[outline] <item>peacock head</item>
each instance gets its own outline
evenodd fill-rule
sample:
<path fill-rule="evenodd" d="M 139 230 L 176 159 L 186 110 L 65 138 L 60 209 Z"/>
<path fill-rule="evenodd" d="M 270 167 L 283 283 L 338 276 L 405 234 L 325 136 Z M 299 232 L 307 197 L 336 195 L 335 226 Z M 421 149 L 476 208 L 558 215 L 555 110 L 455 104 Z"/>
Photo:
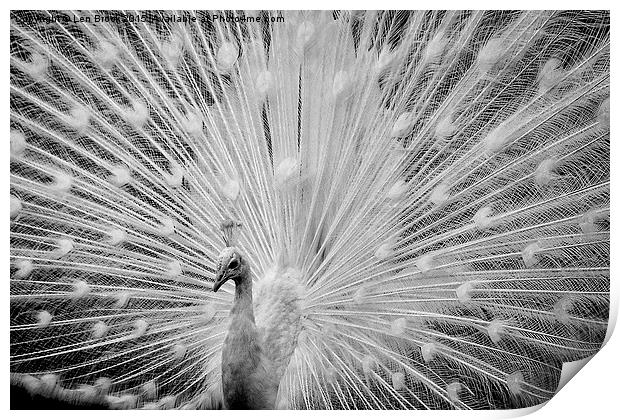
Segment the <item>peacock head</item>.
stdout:
<path fill-rule="evenodd" d="M 229 280 L 234 280 L 237 286 L 249 277 L 249 265 L 237 247 L 226 247 L 220 254 L 218 263 L 218 267 L 213 288 L 213 292 L 217 292 L 221 286 Z"/>

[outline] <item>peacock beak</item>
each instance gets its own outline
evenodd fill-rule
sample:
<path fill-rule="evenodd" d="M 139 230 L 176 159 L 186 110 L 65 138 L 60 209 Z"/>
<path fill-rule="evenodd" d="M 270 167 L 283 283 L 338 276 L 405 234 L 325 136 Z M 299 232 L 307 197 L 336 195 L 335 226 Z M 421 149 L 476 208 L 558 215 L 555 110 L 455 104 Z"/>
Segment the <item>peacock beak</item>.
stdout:
<path fill-rule="evenodd" d="M 216 275 L 214 284 L 213 288 L 213 292 L 217 292 L 222 285 L 229 279 L 224 269 L 220 269 Z"/>

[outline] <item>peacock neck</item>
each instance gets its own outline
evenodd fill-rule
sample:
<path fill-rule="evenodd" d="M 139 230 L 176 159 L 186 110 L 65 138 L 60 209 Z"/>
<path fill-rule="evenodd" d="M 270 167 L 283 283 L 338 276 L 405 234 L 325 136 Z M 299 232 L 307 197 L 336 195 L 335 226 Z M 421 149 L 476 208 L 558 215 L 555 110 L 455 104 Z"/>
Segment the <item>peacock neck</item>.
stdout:
<path fill-rule="evenodd" d="M 252 281 L 249 275 L 246 275 L 235 280 L 235 296 L 231 313 L 232 317 L 241 317 L 248 318 L 253 324 L 255 321 L 253 308 L 252 289 Z"/>

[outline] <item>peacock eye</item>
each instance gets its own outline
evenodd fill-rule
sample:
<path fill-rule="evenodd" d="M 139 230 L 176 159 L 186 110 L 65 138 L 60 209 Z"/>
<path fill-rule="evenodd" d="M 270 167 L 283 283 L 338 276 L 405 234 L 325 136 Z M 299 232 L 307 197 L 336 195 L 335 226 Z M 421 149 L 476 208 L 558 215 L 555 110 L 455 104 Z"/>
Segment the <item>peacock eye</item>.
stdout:
<path fill-rule="evenodd" d="M 239 264 L 238 260 L 233 260 L 229 263 L 228 268 L 231 269 L 236 269 L 239 265 Z"/>

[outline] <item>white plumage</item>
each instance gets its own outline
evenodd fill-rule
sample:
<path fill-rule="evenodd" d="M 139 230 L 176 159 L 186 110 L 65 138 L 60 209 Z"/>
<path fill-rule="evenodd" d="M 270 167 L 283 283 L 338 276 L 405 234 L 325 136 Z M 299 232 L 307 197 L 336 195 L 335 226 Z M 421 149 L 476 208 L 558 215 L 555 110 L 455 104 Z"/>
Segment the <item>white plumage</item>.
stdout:
<path fill-rule="evenodd" d="M 590 356 L 600 348 L 606 332 L 609 301 L 609 16 L 606 12 L 507 11 L 345 12 L 271 12 L 230 14 L 247 22 L 213 22 L 211 12 L 13 12 L 11 16 L 11 380 L 32 392 L 78 403 L 98 402 L 114 408 L 219 408 L 231 394 L 268 408 L 511 408 L 541 403 L 554 395 L 563 362 Z M 218 225 L 228 217 L 243 223 L 235 248 L 251 267 L 249 305 L 235 300 L 233 283 L 211 291 L 225 245 Z M 231 369 L 255 355 L 263 357 L 251 383 Z M 257 353 L 235 338 L 248 330 L 257 338 Z M 189 18 L 181 24 L 171 16 Z"/>

